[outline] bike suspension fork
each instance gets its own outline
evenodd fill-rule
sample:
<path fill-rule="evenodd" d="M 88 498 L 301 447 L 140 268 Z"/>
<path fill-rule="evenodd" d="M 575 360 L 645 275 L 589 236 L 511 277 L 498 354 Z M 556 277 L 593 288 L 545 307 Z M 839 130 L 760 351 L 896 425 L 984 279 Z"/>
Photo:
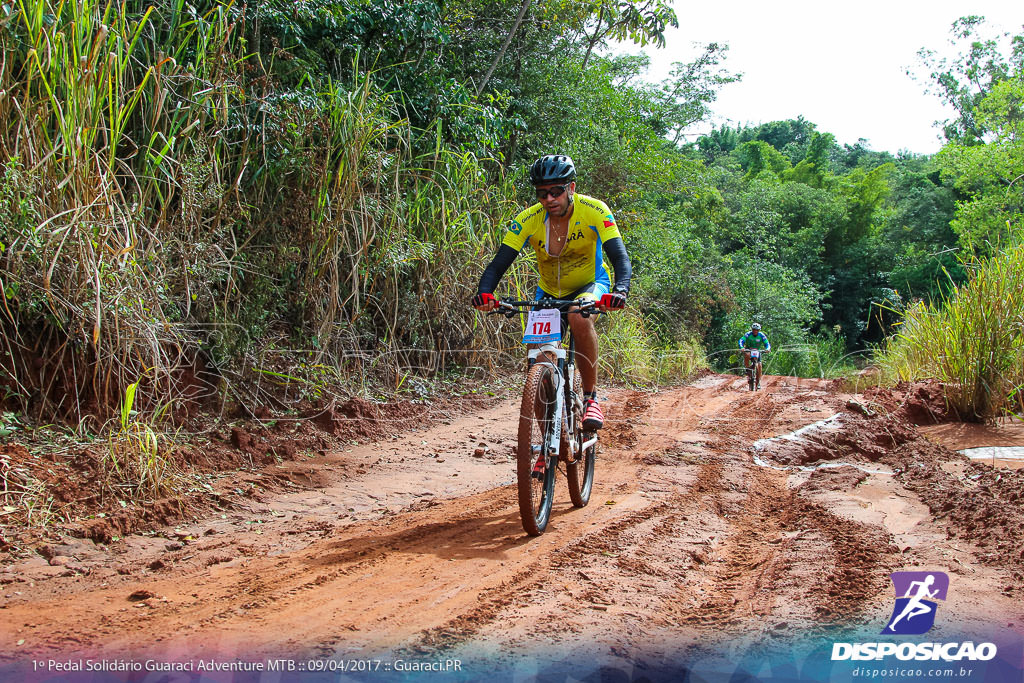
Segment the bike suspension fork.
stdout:
<path fill-rule="evenodd" d="M 553 345 L 545 345 L 538 349 L 532 349 L 529 353 L 529 358 L 536 363 L 544 363 L 550 365 L 554 369 L 553 376 L 554 409 L 551 429 L 547 440 L 548 452 L 558 455 L 562 429 L 562 419 L 566 406 L 565 402 L 564 375 L 566 360 L 566 350 Z"/>
<path fill-rule="evenodd" d="M 551 432 L 548 443 L 548 452 L 558 455 L 562 430 L 562 418 L 564 414 L 565 406 L 565 392 L 562 385 L 565 381 L 563 374 L 564 363 L 564 359 L 559 359 L 555 367 L 554 380 L 555 407 L 552 421 Z"/>

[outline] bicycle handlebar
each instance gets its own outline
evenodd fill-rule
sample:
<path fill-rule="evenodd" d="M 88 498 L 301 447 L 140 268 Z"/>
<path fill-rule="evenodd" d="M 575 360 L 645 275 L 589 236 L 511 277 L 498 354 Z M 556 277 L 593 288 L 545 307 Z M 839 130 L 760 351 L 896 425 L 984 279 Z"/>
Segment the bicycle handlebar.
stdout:
<path fill-rule="evenodd" d="M 600 311 L 596 310 L 597 302 L 589 299 L 580 298 L 572 300 L 546 297 L 540 299 L 528 301 L 504 300 L 497 300 L 498 309 L 488 312 L 488 315 L 501 314 L 511 319 L 518 313 L 530 310 L 556 309 L 564 312 L 573 306 L 578 306 L 580 315 L 585 318 L 594 315 L 599 315 Z"/>

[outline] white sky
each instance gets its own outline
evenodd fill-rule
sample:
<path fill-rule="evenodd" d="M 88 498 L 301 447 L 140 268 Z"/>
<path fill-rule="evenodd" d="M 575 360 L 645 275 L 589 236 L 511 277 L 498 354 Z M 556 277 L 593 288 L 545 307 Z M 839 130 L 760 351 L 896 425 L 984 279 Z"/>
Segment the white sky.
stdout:
<path fill-rule="evenodd" d="M 725 42 L 730 48 L 724 65 L 730 72 L 743 72 L 743 81 L 724 86 L 712 107 L 716 119 L 696 127 L 696 132 L 708 132 L 711 123 L 754 124 L 803 116 L 821 131 L 835 134 L 839 143 L 853 144 L 863 136 L 872 149 L 895 153 L 902 149 L 923 154 L 936 152 L 941 146 L 938 129 L 932 122 L 951 116 L 935 95 L 924 94 L 925 83 L 906 76 L 907 67 L 925 76 L 915 53 L 923 47 L 951 56 L 949 27 L 958 17 L 969 14 L 983 15 L 991 35 L 998 30 L 1019 33 L 1024 22 L 1024 4 L 1016 0 L 975 0 L 969 3 L 951 1 L 865 0 L 849 2 L 737 0 L 721 3 L 695 2 L 674 1 L 680 27 L 668 31 L 666 49 L 645 49 L 652 60 L 648 78 L 656 83 L 667 76 L 673 61 L 689 61 L 699 53 L 692 43 Z"/>

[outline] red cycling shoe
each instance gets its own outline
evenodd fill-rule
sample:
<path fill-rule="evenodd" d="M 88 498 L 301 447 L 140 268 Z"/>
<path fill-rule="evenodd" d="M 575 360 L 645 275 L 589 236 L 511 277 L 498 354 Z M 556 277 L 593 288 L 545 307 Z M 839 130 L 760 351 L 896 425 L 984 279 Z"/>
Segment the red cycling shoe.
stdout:
<path fill-rule="evenodd" d="M 584 430 L 591 431 L 597 430 L 602 428 L 604 419 L 603 413 L 596 399 L 588 398 L 585 402 L 585 408 L 583 422 L 582 426 Z"/>
<path fill-rule="evenodd" d="M 546 467 L 545 459 L 543 453 L 541 453 L 534 465 L 531 476 L 536 479 L 540 480 L 543 479 Z"/>

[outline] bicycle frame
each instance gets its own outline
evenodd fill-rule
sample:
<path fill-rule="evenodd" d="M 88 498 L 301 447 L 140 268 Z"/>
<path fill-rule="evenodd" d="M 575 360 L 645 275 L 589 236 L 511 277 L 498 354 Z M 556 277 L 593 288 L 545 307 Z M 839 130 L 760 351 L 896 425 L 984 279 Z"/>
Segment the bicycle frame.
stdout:
<path fill-rule="evenodd" d="M 759 388 L 758 370 L 763 368 L 762 363 L 762 356 L 764 352 L 759 349 L 744 349 L 749 355 L 749 366 L 744 368 L 751 391 L 755 388 L 755 383 Z"/>
<path fill-rule="evenodd" d="M 529 344 L 528 363 L 519 418 L 516 471 L 518 501 L 524 529 L 531 537 L 542 534 L 550 519 L 558 461 L 566 463 L 565 474 L 572 503 L 577 509 L 588 504 L 592 488 L 598 439 L 596 431 L 592 433 L 582 431 L 583 405 L 581 380 L 575 361 L 575 338 L 564 317 L 572 311 L 586 317 L 597 313 L 595 303 L 584 299 L 570 300 L 546 298 L 532 301 L 499 301 L 496 311 L 511 318 L 525 311 L 556 310 L 561 313 L 554 321 L 549 313 L 532 316 L 528 321 L 529 331 L 522 339 Z M 567 327 L 569 335 L 567 347 L 561 346 Z M 556 319 L 563 323 L 556 328 Z"/>
<path fill-rule="evenodd" d="M 528 360 L 530 368 L 536 363 L 543 363 L 552 366 L 555 371 L 554 375 L 558 384 L 555 388 L 556 403 L 552 429 L 545 444 L 549 453 L 559 453 L 559 448 L 564 417 L 569 434 L 573 434 L 575 415 L 568 408 L 574 396 L 573 386 L 576 370 L 575 359 L 575 340 L 570 327 L 568 331 L 568 344 L 567 348 L 555 343 L 547 343 L 528 350 Z M 586 299 L 567 300 L 546 298 L 532 301 L 500 301 L 498 310 L 491 312 L 502 314 L 509 318 L 528 309 L 556 308 L 564 312 L 573 306 L 577 306 L 579 314 L 585 317 L 600 314 L 594 301 Z M 598 440 L 596 435 L 580 445 L 576 444 L 574 439 L 568 439 L 570 463 L 575 461 L 575 456 L 595 444 Z M 575 397 L 581 404 L 583 398 Z"/>

